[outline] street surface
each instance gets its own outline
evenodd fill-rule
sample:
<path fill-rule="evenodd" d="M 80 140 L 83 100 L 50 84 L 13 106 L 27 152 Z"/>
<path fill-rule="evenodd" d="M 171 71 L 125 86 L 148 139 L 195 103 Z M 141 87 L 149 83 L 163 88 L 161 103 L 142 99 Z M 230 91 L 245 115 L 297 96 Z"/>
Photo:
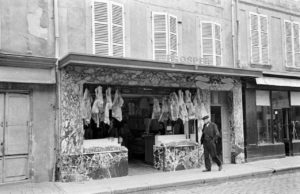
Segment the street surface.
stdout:
<path fill-rule="evenodd" d="M 201 185 L 202 186 L 193 185 L 182 187 L 165 189 L 151 192 L 151 194 L 300 194 L 300 172 L 276 175 L 273 175 L 268 177 L 247 179 L 242 180 L 238 181 L 231 181 L 223 183 L 215 184 L 210 184 L 212 183 Z"/>

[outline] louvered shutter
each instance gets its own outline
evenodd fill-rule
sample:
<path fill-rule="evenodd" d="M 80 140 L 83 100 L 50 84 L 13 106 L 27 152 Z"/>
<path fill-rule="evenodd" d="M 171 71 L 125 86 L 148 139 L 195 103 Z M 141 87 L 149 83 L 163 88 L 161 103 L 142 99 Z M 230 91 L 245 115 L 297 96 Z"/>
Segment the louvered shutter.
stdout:
<path fill-rule="evenodd" d="M 153 55 L 154 60 L 166 60 L 167 54 L 167 15 L 163 13 L 153 13 L 152 16 L 153 44 L 153 51 L 154 57 Z"/>
<path fill-rule="evenodd" d="M 251 62 L 254 63 L 259 63 L 260 61 L 260 51 L 259 34 L 258 15 L 250 13 L 250 23 L 251 45 Z"/>
<path fill-rule="evenodd" d="M 300 67 L 300 41 L 299 28 L 299 26 L 300 28 L 299 23 L 293 23 L 293 30 L 294 46 L 294 63 L 296 67 Z"/>
<path fill-rule="evenodd" d="M 94 54 L 105 55 L 109 55 L 109 44 L 110 40 L 109 35 L 109 31 L 108 12 L 108 4 L 105 2 L 98 1 L 94 1 L 93 8 L 93 17 L 94 23 L 93 28 L 93 32 L 94 46 L 93 44 L 94 50 Z"/>
<path fill-rule="evenodd" d="M 173 16 L 170 15 L 169 18 L 169 54 L 171 58 L 171 61 L 174 61 L 174 56 L 177 56 L 178 54 L 178 50 L 177 33 L 178 33 L 177 26 L 177 17 Z"/>
<path fill-rule="evenodd" d="M 202 22 L 201 24 L 201 28 L 202 46 L 202 56 L 205 64 L 208 65 L 214 65 L 214 61 L 213 56 L 214 58 L 213 40 L 213 25 L 212 23 Z"/>
<path fill-rule="evenodd" d="M 285 41 L 286 45 L 285 43 L 286 49 L 286 65 L 289 66 L 293 66 L 293 45 L 292 40 L 293 42 L 292 37 L 292 26 L 291 22 L 287 21 L 285 21 Z"/>
<path fill-rule="evenodd" d="M 268 24 L 267 16 L 260 15 L 259 17 L 260 19 L 260 39 L 261 55 L 260 53 L 261 59 L 261 63 L 266 64 L 268 64 L 269 60 L 269 53 L 268 48 L 269 50 L 268 33 L 268 27 L 267 22 Z"/>
<path fill-rule="evenodd" d="M 112 19 L 111 25 L 112 43 L 112 54 L 113 56 L 122 57 L 124 56 L 124 34 L 123 11 L 123 7 L 124 6 L 113 3 L 112 4 L 112 15 L 111 19 Z"/>
<path fill-rule="evenodd" d="M 216 66 L 220 66 L 221 64 L 221 53 L 222 55 L 221 50 L 221 28 L 219 24 L 215 24 L 214 36 L 215 38 L 215 64 Z"/>

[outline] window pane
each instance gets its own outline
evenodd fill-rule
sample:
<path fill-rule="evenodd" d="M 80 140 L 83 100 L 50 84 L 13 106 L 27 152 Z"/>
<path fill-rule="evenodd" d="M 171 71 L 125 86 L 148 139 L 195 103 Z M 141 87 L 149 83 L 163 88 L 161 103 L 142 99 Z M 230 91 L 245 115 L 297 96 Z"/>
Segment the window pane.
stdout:
<path fill-rule="evenodd" d="M 273 109 L 278 109 L 289 108 L 289 101 L 288 92 L 286 91 L 272 91 L 272 103 Z"/>
<path fill-rule="evenodd" d="M 258 138 L 258 143 L 261 144 L 268 143 L 272 143 L 271 126 L 270 128 L 271 122 L 271 110 L 270 106 L 258 106 L 256 107 L 257 111 L 257 120 Z"/>
<path fill-rule="evenodd" d="M 292 139 L 300 140 L 300 106 L 296 106 L 292 107 L 292 124 L 291 122 L 292 126 Z"/>
<path fill-rule="evenodd" d="M 203 60 L 205 65 L 213 65 L 213 56 L 211 55 L 203 55 Z"/>
<path fill-rule="evenodd" d="M 257 90 L 256 93 L 256 105 L 259 106 L 270 106 L 270 92 L 266 90 Z"/>

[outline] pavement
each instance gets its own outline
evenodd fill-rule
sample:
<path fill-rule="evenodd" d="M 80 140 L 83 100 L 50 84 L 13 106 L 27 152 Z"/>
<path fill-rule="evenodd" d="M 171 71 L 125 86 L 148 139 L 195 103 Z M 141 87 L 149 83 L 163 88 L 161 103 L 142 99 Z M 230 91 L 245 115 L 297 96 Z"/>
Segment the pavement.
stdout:
<path fill-rule="evenodd" d="M 36 183 L 28 183 L 5 185 L 0 186 L 0 193 L 9 193 L 13 194 L 18 193 L 22 194 L 53 193 L 62 193 L 66 194 L 70 193 L 75 194 L 91 194 L 114 193 L 145 193 L 160 189 L 191 185 L 195 185 L 216 184 L 231 181 L 235 181 L 257 177 L 264 177 L 271 176 L 275 174 L 282 174 L 290 172 L 300 171 L 300 156 L 295 156 L 291 157 L 276 159 L 263 160 L 241 164 L 225 164 L 222 171 L 218 171 L 216 166 L 213 167 L 211 172 L 202 172 L 203 169 L 195 169 L 171 172 L 163 172 L 114 178 L 82 182 L 62 183 L 58 182 Z"/>

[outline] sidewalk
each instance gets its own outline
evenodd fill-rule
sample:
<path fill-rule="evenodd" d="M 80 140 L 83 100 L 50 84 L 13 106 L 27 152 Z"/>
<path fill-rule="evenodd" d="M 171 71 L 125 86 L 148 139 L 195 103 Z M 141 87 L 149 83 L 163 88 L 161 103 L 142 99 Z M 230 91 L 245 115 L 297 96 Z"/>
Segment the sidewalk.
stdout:
<path fill-rule="evenodd" d="M 165 187 L 170 187 L 193 184 L 202 184 L 212 182 L 222 182 L 235 179 L 248 178 L 255 176 L 269 176 L 276 172 L 283 172 L 287 171 L 300 170 L 300 156 L 296 156 L 292 157 L 288 157 L 279 159 L 274 159 L 251 162 L 243 164 L 230 164 L 224 165 L 223 169 L 220 173 L 215 165 L 211 172 L 202 172 L 202 169 L 196 169 L 172 172 L 164 172 L 151 174 L 131 176 L 122 177 L 110 179 L 106 179 L 94 181 L 70 183 L 33 183 L 19 184 L 15 186 L 9 185 L 0 186 L 0 193 L 26 193 L 30 194 L 35 193 L 78 193 L 82 194 L 111 193 L 121 193 L 144 192 Z"/>

